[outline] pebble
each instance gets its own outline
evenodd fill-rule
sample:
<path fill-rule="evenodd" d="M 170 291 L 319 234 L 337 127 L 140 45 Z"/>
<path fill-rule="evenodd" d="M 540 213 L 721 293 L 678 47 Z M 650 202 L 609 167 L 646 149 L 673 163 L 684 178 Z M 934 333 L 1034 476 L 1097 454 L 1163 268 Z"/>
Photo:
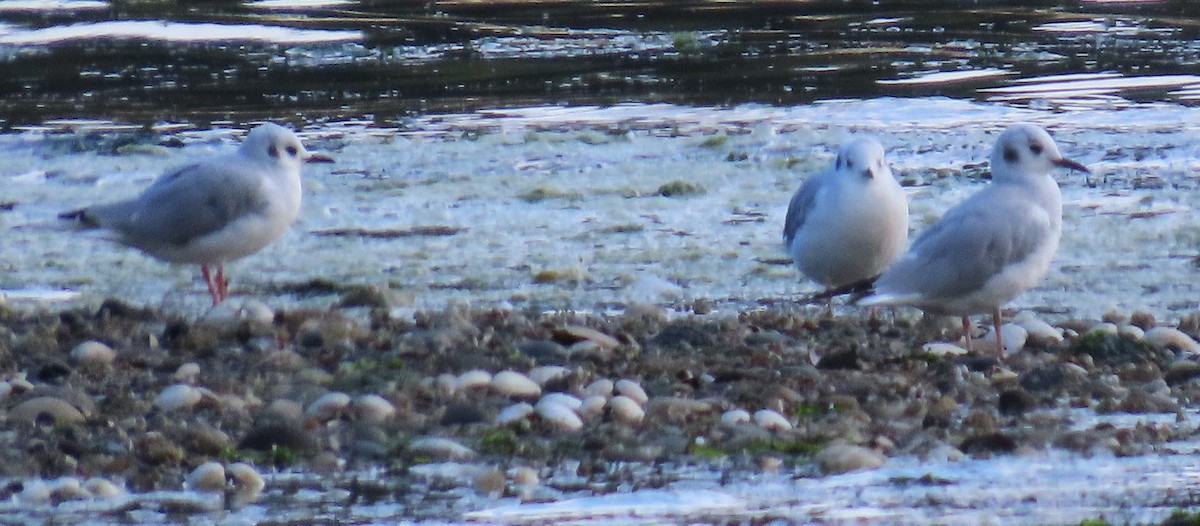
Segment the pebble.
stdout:
<path fill-rule="evenodd" d="M 710 402 L 685 398 L 659 396 L 645 405 L 646 412 L 670 423 L 682 423 L 697 414 L 708 413 L 713 410 L 713 406 Z"/>
<path fill-rule="evenodd" d="M 540 386 L 544 386 L 549 382 L 558 380 L 567 376 L 570 372 L 569 368 L 562 366 L 553 365 L 549 366 L 538 366 L 530 370 L 528 377 Z"/>
<path fill-rule="evenodd" d="M 85 416 L 81 411 L 69 403 L 58 398 L 47 396 L 42 396 L 23 401 L 10 409 L 9 414 L 12 418 L 32 421 L 36 421 L 44 415 L 50 417 L 55 423 L 62 424 L 81 423 L 85 421 Z"/>
<path fill-rule="evenodd" d="M 1031 311 L 1022 311 L 1012 318 L 1012 323 L 1019 326 L 1025 330 L 1027 334 L 1027 342 L 1044 346 L 1055 345 L 1063 342 L 1063 338 L 1062 331 L 1052 326 L 1048 323 L 1040 319 Z"/>
<path fill-rule="evenodd" d="M 98 477 L 93 477 L 84 482 L 84 488 L 94 497 L 98 499 L 113 499 L 122 495 L 123 491 L 121 488 L 109 481 Z"/>
<path fill-rule="evenodd" d="M 924 352 L 940 357 L 951 356 L 961 356 L 967 353 L 966 349 L 957 345 L 945 342 L 933 342 L 922 345 L 922 348 Z"/>
<path fill-rule="evenodd" d="M 614 381 L 607 379 L 598 379 L 587 386 L 584 390 L 585 395 L 593 396 L 591 395 L 609 397 L 612 395 L 614 388 Z"/>
<path fill-rule="evenodd" d="M 192 362 L 187 362 L 179 366 L 179 367 L 172 376 L 172 379 L 180 383 L 191 384 L 195 384 L 199 377 L 201 370 L 199 364 Z"/>
<path fill-rule="evenodd" d="M 101 342 L 94 340 L 89 340 L 78 345 L 73 349 L 70 355 L 73 360 L 80 364 L 105 365 L 111 364 L 116 359 L 116 351 L 109 346 Z"/>
<path fill-rule="evenodd" d="M 268 411 L 286 420 L 296 422 L 302 420 L 304 413 L 304 408 L 299 402 L 289 399 L 280 398 L 272 401 L 267 408 Z"/>
<path fill-rule="evenodd" d="M 1136 325 L 1120 325 L 1118 331 L 1119 335 L 1138 341 L 1142 341 L 1145 336 L 1145 331 Z"/>
<path fill-rule="evenodd" d="M 583 405 L 583 401 L 575 396 L 564 393 L 554 392 L 556 393 L 549 393 L 541 397 L 539 402 L 544 401 L 562 404 L 563 405 L 578 413 Z"/>
<path fill-rule="evenodd" d="M 728 427 L 736 427 L 742 425 L 751 423 L 752 417 L 748 411 L 741 409 L 732 409 L 724 412 L 721 417 L 721 424 Z"/>
<path fill-rule="evenodd" d="M 762 428 L 771 431 L 776 431 L 791 430 L 793 426 L 783 415 L 773 410 L 763 409 L 754 413 L 753 418 L 756 424 Z"/>
<path fill-rule="evenodd" d="M 581 340 L 585 340 L 594 343 L 602 349 L 611 349 L 619 346 L 620 342 L 614 338 L 597 330 L 581 326 L 567 325 L 554 331 L 556 337 L 577 342 Z"/>
<path fill-rule="evenodd" d="M 502 495 L 505 489 L 505 478 L 503 473 L 498 469 L 493 468 L 484 470 L 474 479 L 474 487 L 476 492 L 493 498 L 497 498 Z"/>
<path fill-rule="evenodd" d="M 92 497 L 90 493 L 85 489 L 77 478 L 71 477 L 62 477 L 49 483 L 50 500 L 56 503 L 75 500 L 86 500 Z"/>
<path fill-rule="evenodd" d="M 886 462 L 887 458 L 879 452 L 861 446 L 845 444 L 833 444 L 823 449 L 814 456 L 814 459 L 824 474 L 840 474 L 854 471 L 875 469 L 881 466 Z"/>
<path fill-rule="evenodd" d="M 1012 323 L 1005 323 L 1000 328 L 1004 347 L 1001 351 L 1005 357 L 1020 352 L 1025 346 L 1028 336 L 1028 332 L 1022 326 Z M 988 342 L 990 347 L 995 348 L 995 330 L 990 328 L 987 333 L 984 339 Z"/>
<path fill-rule="evenodd" d="M 1116 324 L 1109 322 L 1103 322 L 1094 325 L 1089 328 L 1087 332 L 1090 334 L 1099 332 L 1104 334 L 1119 335 L 1119 329 Z"/>
<path fill-rule="evenodd" d="M 327 422 L 339 417 L 346 409 L 349 405 L 351 401 L 350 396 L 344 393 L 338 392 L 329 392 L 320 397 L 309 405 L 305 410 L 305 415 L 314 419 L 320 422 Z"/>
<path fill-rule="evenodd" d="M 623 395 L 614 397 L 609 401 L 612 411 L 613 418 L 617 421 L 627 425 L 637 425 L 641 424 L 645 416 L 645 412 L 637 401 L 629 397 Z"/>
<path fill-rule="evenodd" d="M 582 429 L 583 423 L 581 419 L 575 411 L 565 405 L 549 400 L 542 399 L 535 407 L 535 410 L 540 417 L 557 428 L 566 431 L 578 431 Z"/>
<path fill-rule="evenodd" d="M 615 388 L 617 392 L 631 399 L 640 405 L 644 404 L 650 399 L 642 387 L 635 381 L 627 379 L 623 379 L 615 382 Z"/>
<path fill-rule="evenodd" d="M 490 372 L 482 370 L 470 370 L 461 374 L 454 380 L 453 389 L 455 392 L 459 392 L 479 388 L 485 388 L 492 384 L 493 377 Z"/>
<path fill-rule="evenodd" d="M 534 407 L 530 404 L 525 402 L 521 402 L 509 406 L 500 412 L 496 418 L 496 423 L 501 425 L 526 419 L 530 415 L 534 413 Z"/>
<path fill-rule="evenodd" d="M 520 398 L 538 398 L 541 394 L 541 387 L 527 376 L 518 372 L 512 371 L 502 371 L 494 375 L 491 381 L 491 386 L 493 390 L 502 395 Z"/>
<path fill-rule="evenodd" d="M 1145 340 L 1152 345 L 1159 348 L 1165 348 L 1180 351 L 1187 354 L 1196 354 L 1200 353 L 1200 345 L 1193 339 L 1185 333 L 1175 328 L 1163 327 L 1155 327 L 1145 331 Z"/>
<path fill-rule="evenodd" d="M 232 480 L 235 491 L 235 498 L 245 503 L 253 502 L 257 500 L 265 487 L 265 481 L 257 471 L 250 465 L 242 462 L 237 462 L 229 466 L 226 471 Z"/>
<path fill-rule="evenodd" d="M 392 418 L 396 412 L 394 405 L 386 399 L 381 396 L 373 394 L 359 396 L 353 400 L 351 407 L 354 415 L 359 420 L 371 423 L 382 423 Z"/>
<path fill-rule="evenodd" d="M 515 484 L 528 487 L 540 484 L 540 478 L 537 470 L 526 466 L 516 467 L 513 471 L 512 479 Z"/>
<path fill-rule="evenodd" d="M 255 324 L 268 326 L 274 323 L 275 313 L 272 309 L 260 301 L 249 299 L 239 304 L 227 301 L 212 307 L 200 318 L 199 322 L 220 330 L 233 330 L 238 328 L 242 322 L 250 322 Z"/>
<path fill-rule="evenodd" d="M 473 459 L 476 455 L 474 451 L 454 440 L 440 437 L 422 437 L 414 440 L 409 444 L 409 450 L 415 453 L 453 461 L 466 460 Z"/>
<path fill-rule="evenodd" d="M 583 401 L 582 406 L 578 409 L 577 413 L 584 417 L 594 417 L 602 414 L 609 400 L 605 396 L 593 395 L 586 397 Z"/>
<path fill-rule="evenodd" d="M 223 491 L 225 487 L 225 468 L 218 462 L 211 461 L 202 464 L 194 469 L 186 478 L 184 484 L 185 488 L 196 491 L 205 492 L 214 492 Z"/>
<path fill-rule="evenodd" d="M 164 411 L 173 411 L 190 408 L 199 403 L 203 398 L 203 392 L 199 389 L 193 386 L 186 384 L 175 384 L 166 388 L 157 396 L 153 402 L 154 406 Z"/>

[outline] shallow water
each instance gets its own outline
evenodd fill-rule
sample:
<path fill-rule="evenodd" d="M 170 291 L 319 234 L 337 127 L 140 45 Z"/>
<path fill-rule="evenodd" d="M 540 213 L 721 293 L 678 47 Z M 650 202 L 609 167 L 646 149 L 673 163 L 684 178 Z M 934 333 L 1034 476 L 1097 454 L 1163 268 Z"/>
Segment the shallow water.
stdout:
<path fill-rule="evenodd" d="M 790 308 L 789 299 L 812 290 L 783 259 L 780 231 L 788 195 L 852 132 L 879 135 L 897 174 L 908 181 L 915 232 L 977 188 L 994 135 L 1010 122 L 1033 121 L 1049 128 L 1065 154 L 1092 167 L 1092 177 L 1058 173 L 1065 200 L 1063 244 L 1048 277 L 1012 303 L 1052 321 L 1142 308 L 1169 322 L 1197 310 L 1200 239 L 1196 218 L 1200 133 L 1193 106 L 1200 95 L 1199 5 L 1188 2 L 1037 2 L 1035 6 L 968 2 L 881 2 L 867 13 L 841 2 L 775 3 L 541 3 L 278 1 L 173 4 L 29 1 L 0 3 L 0 127 L 0 229 L 0 287 L 13 305 L 91 304 L 111 296 L 197 316 L 209 301 L 192 268 L 169 267 L 102 239 L 64 230 L 55 214 L 91 202 L 132 195 L 167 168 L 232 147 L 249 120 L 283 120 L 299 127 L 309 146 L 337 156 L 337 165 L 308 168 L 303 218 L 281 241 L 230 268 L 235 293 L 274 306 L 330 306 L 339 296 L 307 283 L 370 284 L 388 290 L 397 315 L 453 303 L 604 310 L 647 301 L 681 309 L 698 298 L 716 301 L 718 315 L 747 307 Z M 1145 456 L 1087 458 L 1058 452 L 941 464 L 898 458 L 879 471 L 831 477 L 742 473 L 723 485 L 716 470 L 676 467 L 676 482 L 659 489 L 556 493 L 552 502 L 518 507 L 459 491 L 408 508 L 392 503 L 344 509 L 328 486 L 300 493 L 322 504 L 293 516 L 295 501 L 281 489 L 294 474 L 274 475 L 265 502 L 221 519 L 245 524 L 266 518 L 352 520 L 363 523 L 437 517 L 433 522 L 622 524 L 635 522 L 1004 523 L 1072 524 L 1101 515 L 1116 523 L 1158 522 L 1175 508 L 1194 508 L 1199 461 L 1191 442 Z M 661 197 L 658 189 L 681 179 L 704 188 L 695 195 Z M 120 521 L 165 521 L 148 511 Z M 357 228 L 374 235 L 328 235 Z"/>

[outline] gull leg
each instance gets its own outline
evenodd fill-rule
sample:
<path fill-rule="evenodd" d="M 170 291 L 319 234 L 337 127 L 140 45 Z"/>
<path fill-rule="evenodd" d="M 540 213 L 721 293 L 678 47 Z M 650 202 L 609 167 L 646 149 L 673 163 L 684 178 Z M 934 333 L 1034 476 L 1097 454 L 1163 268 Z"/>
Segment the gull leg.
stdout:
<path fill-rule="evenodd" d="M 221 302 L 228 298 L 228 281 L 223 272 L 223 265 L 218 265 L 216 275 L 216 283 Z"/>
<path fill-rule="evenodd" d="M 962 322 L 963 337 L 965 342 L 965 348 L 969 353 L 972 349 L 972 345 L 971 340 L 972 340 L 970 328 L 970 321 L 969 316 L 962 316 L 961 320 Z"/>
<path fill-rule="evenodd" d="M 832 298 L 826 298 L 826 303 L 825 318 L 832 318 L 833 316 Z"/>
<path fill-rule="evenodd" d="M 996 306 L 993 311 L 993 324 L 996 337 L 996 347 L 999 358 L 1003 359 L 1004 355 L 1004 348 L 1002 342 L 1002 332 L 1001 334 L 1002 317 L 1000 307 Z"/>
<path fill-rule="evenodd" d="M 206 283 L 209 292 L 213 300 L 213 306 L 217 305 L 220 301 L 218 286 L 214 284 L 208 265 L 201 265 L 202 275 Z M 221 277 L 220 270 L 218 270 L 218 279 Z"/>

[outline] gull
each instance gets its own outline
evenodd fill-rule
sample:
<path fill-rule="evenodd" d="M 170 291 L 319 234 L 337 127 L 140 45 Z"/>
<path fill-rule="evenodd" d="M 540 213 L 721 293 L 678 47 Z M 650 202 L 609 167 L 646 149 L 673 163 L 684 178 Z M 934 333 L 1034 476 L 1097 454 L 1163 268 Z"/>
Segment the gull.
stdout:
<path fill-rule="evenodd" d="M 786 217 L 783 233 L 784 243 L 795 264 L 806 277 L 828 289 L 817 297 L 832 297 L 834 289 L 861 283 L 875 278 L 897 258 L 906 245 L 908 230 L 908 207 L 905 193 L 885 162 L 883 146 L 874 137 L 859 137 L 843 145 L 833 165 L 824 171 L 807 179 L 792 197 Z"/>
<path fill-rule="evenodd" d="M 307 151 L 296 135 L 281 126 L 266 122 L 250 131 L 236 152 L 178 168 L 163 175 L 136 197 L 123 201 L 92 206 L 59 215 L 64 219 L 78 220 L 84 227 L 106 229 L 119 242 L 138 249 L 157 259 L 173 263 L 199 264 L 214 306 L 228 297 L 228 284 L 223 271 L 224 263 L 244 257 L 260 250 L 282 235 L 298 217 L 301 201 L 301 166 L 306 162 L 334 162 L 329 156 Z M 209 271 L 215 266 L 215 275 Z"/>
<path fill-rule="evenodd" d="M 992 183 L 949 210 L 916 240 L 910 249 L 876 281 L 873 293 L 859 302 L 863 305 L 910 305 L 935 314 L 961 316 L 966 346 L 970 351 L 969 315 L 992 312 L 998 353 L 1003 353 L 1000 306 L 1036 284 L 1047 271 L 1061 239 L 1062 203 L 1059 187 L 1051 175 L 1055 166 L 1090 173 L 1084 165 L 1063 157 L 1051 136 L 1040 127 L 1030 124 L 1017 124 L 1007 128 L 999 137 L 990 156 Z"/>

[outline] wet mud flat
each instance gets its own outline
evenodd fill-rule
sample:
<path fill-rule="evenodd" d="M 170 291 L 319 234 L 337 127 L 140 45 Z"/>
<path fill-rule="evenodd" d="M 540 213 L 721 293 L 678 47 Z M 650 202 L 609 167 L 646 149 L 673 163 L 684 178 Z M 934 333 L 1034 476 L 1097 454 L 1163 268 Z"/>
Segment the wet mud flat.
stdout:
<path fill-rule="evenodd" d="M 722 523 L 1015 521 L 1065 525 L 1098 518 L 1120 523 L 1155 523 L 1195 507 L 1200 470 L 1197 434 L 1200 314 L 1166 325 L 1145 312 L 1063 322 L 1048 330 L 1031 329 L 1025 346 L 1002 360 L 930 341 L 954 341 L 953 323 L 909 317 L 823 316 L 821 309 L 762 310 L 722 314 L 633 305 L 620 315 L 454 307 L 397 318 L 361 290 L 341 308 L 272 310 L 253 302 L 225 304 L 197 321 L 109 299 L 97 309 L 37 310 L 0 308 L 1 387 L 5 513 L 12 517 L 110 523 L 188 521 L 203 517 L 275 524 L 406 522 L 547 523 L 625 523 L 648 517 Z M 261 494 L 243 495 L 236 480 L 199 490 L 191 472 L 207 462 L 251 464 L 267 480 Z M 98 478 L 118 490 L 91 494 Z"/>

